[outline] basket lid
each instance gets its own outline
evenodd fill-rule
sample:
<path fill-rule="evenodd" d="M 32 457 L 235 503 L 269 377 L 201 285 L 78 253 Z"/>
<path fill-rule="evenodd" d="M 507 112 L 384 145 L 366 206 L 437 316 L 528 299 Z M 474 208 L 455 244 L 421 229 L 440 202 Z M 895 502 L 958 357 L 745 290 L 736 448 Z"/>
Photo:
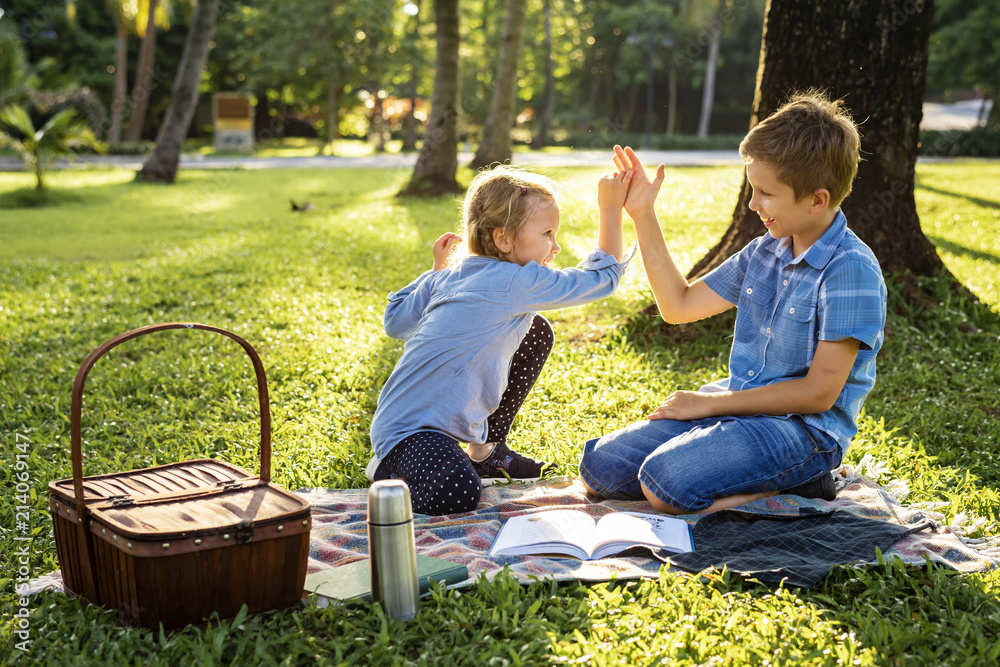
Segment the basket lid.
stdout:
<path fill-rule="evenodd" d="M 191 492 L 187 495 L 171 494 L 128 502 L 110 499 L 88 506 L 92 532 L 103 529 L 133 541 L 155 541 L 213 535 L 227 531 L 268 526 L 275 523 L 299 521 L 309 515 L 309 504 L 302 498 L 272 484 L 254 478 L 222 489 L 209 489 Z"/>
<path fill-rule="evenodd" d="M 135 470 L 83 477 L 83 485 L 85 502 L 116 498 L 127 498 L 138 499 L 150 496 L 195 489 L 209 489 L 242 480 L 257 479 L 253 474 L 237 466 L 215 459 L 198 459 Z M 50 492 L 68 502 L 74 498 L 74 478 L 68 478 L 49 482 Z"/>

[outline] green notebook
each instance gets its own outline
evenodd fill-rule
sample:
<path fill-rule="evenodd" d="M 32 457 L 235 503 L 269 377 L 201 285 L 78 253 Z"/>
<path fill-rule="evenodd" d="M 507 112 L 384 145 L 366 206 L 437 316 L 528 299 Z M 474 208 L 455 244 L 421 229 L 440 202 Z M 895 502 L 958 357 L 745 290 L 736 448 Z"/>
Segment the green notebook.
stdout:
<path fill-rule="evenodd" d="M 368 558 L 348 564 L 324 570 L 308 575 L 305 580 L 304 589 L 307 597 L 315 593 L 318 607 L 325 607 L 337 602 L 371 602 L 370 562 Z M 430 581 L 436 581 L 442 585 L 454 584 L 468 579 L 468 569 L 463 565 L 436 558 L 417 554 L 416 559 L 420 594 L 422 595 L 430 589 Z"/>

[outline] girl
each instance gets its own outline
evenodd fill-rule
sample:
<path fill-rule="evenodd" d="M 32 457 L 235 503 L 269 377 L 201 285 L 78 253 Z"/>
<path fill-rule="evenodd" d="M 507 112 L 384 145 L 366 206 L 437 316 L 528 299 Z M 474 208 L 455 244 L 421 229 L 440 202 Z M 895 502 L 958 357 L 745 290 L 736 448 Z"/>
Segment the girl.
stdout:
<path fill-rule="evenodd" d="M 561 220 L 552 180 L 536 174 L 501 166 L 478 174 L 470 185 L 462 210 L 468 256 L 453 264 L 448 261 L 463 237 L 452 233 L 443 234 L 433 245 L 433 267 L 397 293 L 390 293 L 383 324 L 388 335 L 406 341 L 403 354 L 381 392 L 370 432 L 374 455 L 365 472 L 371 481 L 397 477 L 409 485 L 414 512 L 439 515 L 475 510 L 485 479 L 536 479 L 553 466 L 510 450 L 505 440 L 517 412 L 540 373 L 555 339 L 550 324 L 537 311 L 585 304 L 614 293 L 629 261 L 622 261 L 622 209 L 632 172 L 622 171 L 598 180 L 599 225 L 598 245 L 577 268 L 556 270 L 550 264 L 561 249 L 556 238 Z M 459 445 L 468 442 L 468 453 Z"/>

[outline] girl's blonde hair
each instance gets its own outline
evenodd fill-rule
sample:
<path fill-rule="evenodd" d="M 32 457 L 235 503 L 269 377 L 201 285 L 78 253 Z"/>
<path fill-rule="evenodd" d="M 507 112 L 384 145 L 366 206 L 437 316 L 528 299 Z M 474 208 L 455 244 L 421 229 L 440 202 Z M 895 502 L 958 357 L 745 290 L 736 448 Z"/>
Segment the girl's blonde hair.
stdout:
<path fill-rule="evenodd" d="M 495 245 L 493 233 L 494 229 L 502 229 L 509 238 L 516 238 L 531 215 L 534 206 L 538 205 L 535 197 L 553 203 L 557 202 L 555 183 L 547 177 L 524 170 L 502 165 L 479 173 L 470 184 L 463 205 L 462 236 L 467 239 L 469 252 L 476 255 L 506 260 L 505 254 Z"/>

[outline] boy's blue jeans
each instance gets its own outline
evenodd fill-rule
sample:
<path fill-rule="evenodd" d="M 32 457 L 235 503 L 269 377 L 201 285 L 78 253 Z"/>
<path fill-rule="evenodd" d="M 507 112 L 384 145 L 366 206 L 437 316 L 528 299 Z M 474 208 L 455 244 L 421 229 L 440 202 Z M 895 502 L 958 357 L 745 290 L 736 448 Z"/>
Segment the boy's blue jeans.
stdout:
<path fill-rule="evenodd" d="M 744 493 L 784 490 L 826 475 L 841 463 L 844 451 L 832 437 L 810 428 L 798 417 L 747 416 L 714 418 L 690 421 L 662 420 L 642 421 L 586 443 L 580 466 L 581 479 L 592 489 L 606 498 L 644 500 L 640 482 L 662 501 L 680 510 L 695 512 L 708 508 L 716 499 Z"/>

